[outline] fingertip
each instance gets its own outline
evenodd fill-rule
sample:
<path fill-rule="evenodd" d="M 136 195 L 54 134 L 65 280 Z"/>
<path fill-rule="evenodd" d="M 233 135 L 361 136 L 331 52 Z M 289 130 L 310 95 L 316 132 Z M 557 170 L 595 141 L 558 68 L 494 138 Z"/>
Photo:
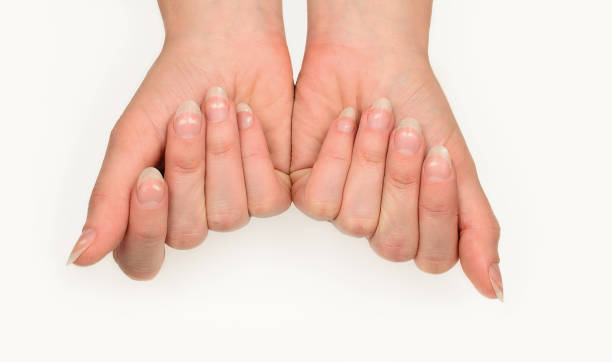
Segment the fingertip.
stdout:
<path fill-rule="evenodd" d="M 66 264 L 67 267 L 72 264 L 91 246 L 95 239 L 96 235 L 95 230 L 91 229 L 85 229 L 81 234 L 68 257 Z"/>
<path fill-rule="evenodd" d="M 375 101 L 372 106 L 372 109 L 377 109 L 384 110 L 388 112 L 392 112 L 392 105 L 389 99 L 384 97 Z"/>
<path fill-rule="evenodd" d="M 271 159 L 266 140 L 261 123 L 257 120 L 251 107 L 245 103 L 239 103 L 236 107 L 237 120 L 240 131 L 242 157 L 249 214 L 256 217 L 270 217 L 280 214 L 290 206 L 291 196 L 289 191 L 290 183 L 287 175 L 275 169 Z M 285 182 L 283 178 L 287 178 Z"/>
<path fill-rule="evenodd" d="M 121 240 L 114 240 L 118 229 L 122 237 L 126 229 L 109 219 L 106 223 L 94 225 L 87 223 L 81 235 L 77 241 L 67 261 L 66 266 L 73 265 L 83 267 L 90 266 L 96 263 L 106 256 L 108 245 L 118 245 Z M 83 245 L 81 238 L 87 234 L 87 244 Z M 77 246 L 81 241 L 81 247 Z"/>
<path fill-rule="evenodd" d="M 201 114 L 201 109 L 200 107 L 195 101 L 191 100 L 187 100 L 180 104 L 175 113 L 175 117 L 176 117 L 184 113 L 188 113 Z"/>
<path fill-rule="evenodd" d="M 166 188 L 163 176 L 162 176 L 160 171 L 153 167 L 147 167 L 140 174 L 137 182 L 136 193 L 139 204 L 143 207 L 155 207 L 159 205 L 166 195 L 165 188 Z"/>
<path fill-rule="evenodd" d="M 250 106 L 246 103 L 239 103 L 236 107 L 236 112 L 238 113 L 243 112 L 252 113 L 252 110 Z"/>
<path fill-rule="evenodd" d="M 435 275 L 444 273 L 450 270 L 457 262 L 457 257 L 451 259 L 447 258 L 440 258 L 429 256 L 424 256 L 418 255 L 415 259 L 415 265 L 422 271 L 426 273 Z"/>
<path fill-rule="evenodd" d="M 147 167 L 140 173 L 137 182 L 138 186 L 139 185 L 144 181 L 150 179 L 157 180 L 163 182 L 163 176 L 161 173 L 157 168 L 153 167 Z"/>
<path fill-rule="evenodd" d="M 413 118 L 409 117 L 408 117 L 399 121 L 397 125 L 397 129 L 411 129 L 415 131 L 418 135 L 422 135 L 422 128 L 419 121 Z"/>
<path fill-rule="evenodd" d="M 430 183 L 438 183 L 448 181 L 453 178 L 454 174 L 451 157 L 448 151 L 444 146 L 439 145 L 431 148 L 427 155 L 423 165 L 423 179 Z"/>
<path fill-rule="evenodd" d="M 357 114 L 356 110 L 352 107 L 345 107 L 347 108 L 343 109 L 339 116 L 339 118 L 343 118 L 344 117 L 349 118 L 355 120 L 357 115 Z"/>
<path fill-rule="evenodd" d="M 499 234 L 496 228 L 492 228 L 479 230 L 469 229 L 463 231 L 459 244 L 459 254 L 462 267 L 466 275 L 478 291 L 485 297 L 498 300 L 503 301 L 504 297 L 504 292 L 500 268 L 499 267 L 500 258 L 497 250 Z"/>
<path fill-rule="evenodd" d="M 401 156 L 413 156 L 421 154 L 423 147 L 424 141 L 420 124 L 417 120 L 410 118 L 405 118 L 399 122 L 392 136 L 393 143 L 392 146 Z"/>
<path fill-rule="evenodd" d="M 249 105 L 245 103 L 241 103 L 236 106 L 236 111 L 238 124 L 240 131 L 245 130 L 249 128 L 253 125 L 254 118 L 253 116 L 253 112 Z"/>
<path fill-rule="evenodd" d="M 229 101 L 228 96 L 224 89 L 217 86 L 215 86 L 210 88 L 207 92 L 205 99 L 205 112 L 206 118 L 208 122 L 220 122 L 226 119 L 228 115 L 230 102 Z"/>
<path fill-rule="evenodd" d="M 202 133 L 202 124 L 203 126 L 201 109 L 197 103 L 191 100 L 181 103 L 176 112 L 173 121 L 169 124 L 169 128 L 171 127 L 176 135 L 182 139 L 193 139 L 197 137 Z"/>
<path fill-rule="evenodd" d="M 504 302 L 504 298 L 503 285 L 502 280 L 501 273 L 498 262 L 495 262 L 490 265 L 489 270 L 489 278 L 497 299 L 501 302 Z"/>
<path fill-rule="evenodd" d="M 357 113 L 355 109 L 351 107 L 346 107 L 340 114 L 336 122 L 336 129 L 342 133 L 351 134 L 355 130 L 356 126 L 356 121 Z M 331 137 L 331 134 L 328 134 L 327 137 Z"/>

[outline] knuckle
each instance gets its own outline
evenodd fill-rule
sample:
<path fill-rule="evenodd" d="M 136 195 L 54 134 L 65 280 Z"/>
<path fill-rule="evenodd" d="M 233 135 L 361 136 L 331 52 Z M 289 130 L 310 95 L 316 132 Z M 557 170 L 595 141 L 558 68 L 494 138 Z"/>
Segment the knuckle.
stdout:
<path fill-rule="evenodd" d="M 189 228 L 183 227 L 178 229 L 174 228 L 171 228 L 168 233 L 166 240 L 166 244 L 175 249 L 181 250 L 185 250 L 194 248 L 201 244 L 205 239 L 207 235 L 207 229 L 201 226 L 197 227 L 196 226 Z"/>
<path fill-rule="evenodd" d="M 351 159 L 350 154 L 350 152 L 345 154 L 326 151 L 324 151 L 320 153 L 320 159 L 324 162 L 343 164 L 345 164 L 350 163 Z"/>
<path fill-rule="evenodd" d="M 322 202 L 310 200 L 306 202 L 306 208 L 309 215 L 313 218 L 317 220 L 333 220 L 336 216 L 338 212 L 338 206 L 334 204 L 327 202 Z"/>
<path fill-rule="evenodd" d="M 132 279 L 136 281 L 148 281 L 154 279 L 157 274 L 158 274 L 159 270 L 147 270 L 131 269 L 126 269 L 122 268 L 125 274 Z"/>
<path fill-rule="evenodd" d="M 368 166 L 377 167 L 385 163 L 386 157 L 386 150 L 363 149 L 356 152 L 356 158 L 359 163 L 363 165 Z"/>
<path fill-rule="evenodd" d="M 421 214 L 425 214 L 429 216 L 438 217 L 451 216 L 457 212 L 453 209 L 449 203 L 442 201 L 431 201 L 426 202 L 420 202 L 419 206 Z"/>
<path fill-rule="evenodd" d="M 120 266 L 120 267 L 125 274 L 130 278 L 136 281 L 148 281 L 154 279 L 158 273 L 160 269 L 154 269 L 145 267 L 135 266 Z"/>
<path fill-rule="evenodd" d="M 94 186 L 89 201 L 89 209 L 91 209 L 96 205 L 100 205 L 104 204 L 110 200 L 109 194 L 104 191 L 103 192 L 103 187 L 99 180 L 98 180 Z"/>
<path fill-rule="evenodd" d="M 420 176 L 419 173 L 407 168 L 405 169 L 398 167 L 390 167 L 388 175 L 388 182 L 394 187 L 400 189 L 404 189 L 418 185 L 420 180 Z"/>
<path fill-rule="evenodd" d="M 340 206 L 339 204 L 334 202 L 322 201 L 317 197 L 313 195 L 308 188 L 307 189 L 304 195 L 304 206 L 308 215 L 313 218 L 319 220 L 332 220 L 336 218 L 338 214 Z"/>
<path fill-rule="evenodd" d="M 168 160 L 171 162 L 166 162 L 166 172 L 173 172 L 179 174 L 190 174 L 198 172 L 202 167 L 203 162 L 202 158 L 198 157 L 186 157 L 179 157 Z"/>
<path fill-rule="evenodd" d="M 359 218 L 355 217 L 343 217 L 336 220 L 335 224 L 341 231 L 349 235 L 357 237 L 370 237 L 374 232 L 377 226 L 378 222 L 378 218 L 362 217 Z"/>
<path fill-rule="evenodd" d="M 89 202 L 89 207 L 91 208 L 95 205 L 99 205 L 111 203 L 114 207 L 116 202 L 123 203 L 129 201 L 129 194 L 121 193 L 116 189 L 108 190 L 109 188 L 102 180 L 98 179 L 93 187 Z M 107 191 L 112 191 L 112 194 Z"/>
<path fill-rule="evenodd" d="M 247 151 L 243 151 L 242 156 L 243 161 L 252 160 L 266 160 L 270 158 L 269 153 L 267 150 L 257 149 Z"/>
<path fill-rule="evenodd" d="M 375 236 L 370 243 L 373 249 L 384 259 L 395 262 L 402 262 L 411 260 L 415 258 L 417 251 L 417 246 L 416 239 L 407 236 L 391 235 L 392 236 L 382 237 Z"/>
<path fill-rule="evenodd" d="M 138 259 L 127 259 L 120 257 L 120 248 L 118 248 L 113 251 L 113 257 L 115 261 L 122 271 L 130 278 L 137 281 L 145 281 L 152 280 L 158 273 L 161 267 L 154 267 L 150 262 L 150 260 Z M 163 259 L 163 252 L 162 257 Z"/>
<path fill-rule="evenodd" d="M 155 229 L 154 227 L 150 228 L 135 228 L 130 231 L 130 238 L 140 244 L 145 245 L 156 244 L 162 242 L 164 238 L 164 230 L 162 230 L 161 225 Z"/>
<path fill-rule="evenodd" d="M 111 147 L 119 143 L 121 139 L 121 131 L 120 124 L 116 123 L 112 128 L 109 135 L 109 139 L 108 143 L 109 147 Z"/>
<path fill-rule="evenodd" d="M 489 229 L 491 233 L 491 239 L 493 239 L 497 241 L 500 239 L 501 233 L 501 229 L 500 225 L 498 221 L 494 216 L 492 221 L 491 222 L 491 226 L 490 224 Z"/>
<path fill-rule="evenodd" d="M 250 215 L 258 217 L 268 217 L 280 214 L 290 206 L 290 198 L 281 199 L 279 196 L 275 198 L 267 198 L 260 200 L 250 201 L 248 205 Z"/>
<path fill-rule="evenodd" d="M 125 125 L 118 121 L 113 127 L 110 132 L 109 137 L 107 148 L 107 153 L 111 150 L 116 150 L 125 152 L 129 152 L 134 149 L 136 145 L 133 141 L 133 133 L 131 129 L 125 127 Z"/>
<path fill-rule="evenodd" d="M 206 152 L 214 156 L 218 156 L 230 153 L 232 151 L 237 147 L 237 141 L 232 136 L 220 134 L 214 137 L 208 137 L 206 147 Z"/>
<path fill-rule="evenodd" d="M 213 211 L 207 216 L 209 229 L 217 231 L 231 231 L 237 229 L 241 227 L 247 223 L 249 218 L 247 214 L 243 211 L 236 209 L 232 209 L 228 210 L 217 210 Z"/>
<path fill-rule="evenodd" d="M 440 274 L 445 272 L 449 270 L 456 264 L 457 260 L 457 256 L 449 256 L 448 254 L 440 253 L 434 253 L 428 252 L 426 253 L 419 253 L 415 259 L 415 263 L 419 269 L 427 273 L 434 274 Z"/>

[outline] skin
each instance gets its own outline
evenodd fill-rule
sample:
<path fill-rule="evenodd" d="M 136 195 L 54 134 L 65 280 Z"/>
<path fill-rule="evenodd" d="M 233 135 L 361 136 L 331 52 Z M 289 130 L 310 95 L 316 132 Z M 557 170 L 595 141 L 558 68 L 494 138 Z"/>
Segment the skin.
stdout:
<path fill-rule="evenodd" d="M 291 172 L 293 199 L 297 207 L 314 218 L 331 221 L 342 231 L 351 235 L 368 238 L 374 250 L 387 260 L 402 261 L 414 259 L 419 268 L 428 273 L 441 273 L 452 267 L 459 257 L 466 275 L 484 296 L 503 298 L 497 248 L 500 228 L 479 182 L 474 163 L 451 110 L 429 64 L 427 51 L 432 2 L 428 0 L 374 2 L 363 0 L 308 0 L 309 25 L 306 51 L 296 88 L 292 127 L 292 151 Z M 417 138 L 422 137 L 422 146 L 415 154 L 407 155 L 398 152 L 395 140 L 398 132 L 411 132 L 399 129 L 393 124 L 407 118 L 417 120 L 423 133 L 413 130 Z M 354 107 L 360 120 L 358 128 L 350 134 L 339 135 L 334 126 L 339 114 L 346 107 Z M 391 107 L 384 127 L 374 131 L 367 119 L 374 109 L 372 105 L 381 97 L 387 97 Z M 431 177 L 430 172 L 444 163 L 440 156 L 422 158 L 435 146 L 444 146 L 450 154 L 452 165 L 445 178 Z M 335 178 L 322 181 L 321 170 L 335 173 Z"/>
<path fill-rule="evenodd" d="M 91 198 L 87 221 L 69 261 L 79 265 L 91 265 L 111 251 L 122 270 L 137 281 L 153 278 L 162 266 L 165 244 L 185 250 L 203 242 L 208 230 L 231 231 L 246 224 L 250 216 L 273 216 L 285 210 L 293 199 L 297 207 L 313 218 L 333 222 L 343 233 L 368 239 L 375 252 L 391 261 L 415 260 L 418 267 L 428 273 L 444 273 L 460 259 L 465 273 L 484 296 L 503 298 L 498 252 L 499 226 L 480 185 L 472 159 L 449 106 L 429 64 L 427 53 L 431 0 L 373 2 L 364 0 L 312 0 L 308 1 L 309 26 L 306 52 L 293 100 L 292 73 L 282 25 L 280 1 L 159 1 L 167 35 L 164 49 L 111 134 L 107 154 Z M 166 168 L 163 176 L 153 168 L 163 159 Z"/>
<path fill-rule="evenodd" d="M 163 259 L 164 242 L 173 247 L 183 249 L 192 248 L 204 240 L 208 230 L 231 231 L 246 224 L 250 216 L 270 216 L 283 212 L 290 204 L 290 124 L 294 89 L 291 63 L 285 41 L 280 1 L 237 0 L 219 1 L 188 0 L 179 2 L 160 0 L 159 4 L 166 31 L 166 39 L 161 53 L 111 133 L 105 158 L 91 196 L 84 232 L 68 261 L 81 266 L 94 264 L 114 249 L 115 258 L 123 270 L 134 279 L 150 279 L 157 273 Z M 139 174 L 146 168 L 159 165 L 165 161 L 165 179 L 159 180 L 158 192 L 165 190 L 158 203 L 138 203 Z M 173 125 L 178 107 L 190 109 L 181 116 L 191 123 L 201 121 L 202 125 L 192 138 L 181 139 Z M 226 109 L 226 116 L 213 122 L 208 119 L 221 103 Z M 239 130 L 238 117 L 251 119 L 251 127 Z M 235 112 L 238 103 L 248 103 L 252 112 Z M 191 100 L 191 106 L 180 105 Z"/>

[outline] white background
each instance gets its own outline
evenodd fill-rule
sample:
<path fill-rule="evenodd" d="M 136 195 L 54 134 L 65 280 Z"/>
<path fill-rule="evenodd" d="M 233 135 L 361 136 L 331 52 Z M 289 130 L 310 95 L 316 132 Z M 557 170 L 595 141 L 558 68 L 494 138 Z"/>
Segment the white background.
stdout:
<path fill-rule="evenodd" d="M 252 221 L 245 229 L 229 234 L 211 233 L 204 245 L 188 253 L 168 249 L 166 263 L 156 280 L 140 284 L 125 277 L 109 257 L 90 269 L 63 266 L 84 221 L 88 197 L 102 159 L 109 131 L 136 89 L 161 47 L 163 31 L 155 1 L 75 1 L 4 1 L 0 15 L 0 84 L 1 126 L 0 138 L 2 247 L 0 251 L 0 360 L 114 361 L 310 361 L 323 360 L 346 361 L 609 361 L 612 357 L 611 183 L 612 93 L 612 2 L 605 0 L 435 1 L 430 56 L 477 162 L 482 181 L 502 226 L 501 252 L 506 304 L 483 298 L 472 287 L 458 266 L 442 276 L 423 275 L 412 263 L 396 264 L 377 258 L 364 241 L 343 236 L 330 225 L 310 220 L 294 208 L 276 218 Z M 285 0 L 288 41 L 297 75 L 303 53 L 306 28 L 305 1 Z"/>

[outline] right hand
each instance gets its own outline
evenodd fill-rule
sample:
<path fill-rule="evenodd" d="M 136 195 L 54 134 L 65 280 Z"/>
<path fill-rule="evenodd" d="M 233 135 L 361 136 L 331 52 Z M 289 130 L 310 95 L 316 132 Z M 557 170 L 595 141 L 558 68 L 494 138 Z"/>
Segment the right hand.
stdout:
<path fill-rule="evenodd" d="M 233 230 L 245 224 L 250 216 L 270 216 L 284 211 L 290 204 L 289 162 L 290 158 L 290 123 L 293 95 L 293 80 L 291 64 L 283 33 L 280 3 L 266 3 L 268 8 L 230 1 L 218 2 L 199 1 L 175 5 L 159 1 L 166 29 L 166 39 L 162 52 L 111 133 L 105 158 L 91 196 L 88 213 L 81 237 L 73 249 L 69 261 L 81 266 L 92 265 L 121 245 L 116 254 L 121 262 L 128 253 L 128 241 L 163 238 L 169 245 L 179 248 L 192 248 L 204 239 L 207 229 L 223 231 Z M 197 105 L 204 104 L 205 125 L 195 138 L 181 140 L 172 126 L 173 116 L 180 104 L 191 99 Z M 146 187 L 149 196 L 154 198 L 158 185 L 164 193 L 155 208 L 137 208 L 135 186 L 143 169 L 159 165 L 166 147 L 166 180 L 170 193 L 153 170 L 144 171 L 140 187 Z M 235 107 L 238 103 L 249 103 L 255 116 L 251 127 L 238 131 Z M 152 259 L 147 270 L 131 270 L 128 262 L 121 266 L 131 276 L 137 279 L 148 279 L 155 275 L 158 267 Z M 135 221 L 151 213 L 152 230 L 145 233 L 141 228 L 144 224 Z M 190 110 L 183 116 L 198 117 L 197 106 L 190 103 L 180 108 Z M 168 201 L 167 236 L 162 215 Z M 181 207 L 187 197 L 198 200 Z M 217 105 L 227 107 L 225 117 Z M 233 26 L 238 21 L 241 27 Z"/>

